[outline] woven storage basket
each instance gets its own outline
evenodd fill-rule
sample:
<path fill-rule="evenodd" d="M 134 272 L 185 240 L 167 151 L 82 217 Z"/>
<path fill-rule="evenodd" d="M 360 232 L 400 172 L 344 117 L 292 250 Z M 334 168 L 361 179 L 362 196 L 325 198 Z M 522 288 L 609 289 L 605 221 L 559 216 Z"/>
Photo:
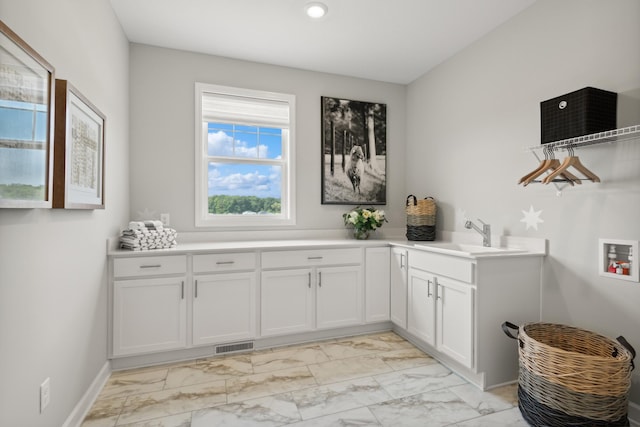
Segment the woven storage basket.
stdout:
<path fill-rule="evenodd" d="M 549 323 L 531 323 L 519 327 L 506 321 L 501 327 L 508 336 L 519 341 L 519 375 L 518 394 L 520 411 L 529 424 L 542 427 L 589 426 L 627 426 L 628 396 L 634 364 L 635 351 L 622 336 L 615 341 L 589 331 L 569 326 Z M 509 329 L 518 329 L 517 336 L 512 335 Z"/>
<path fill-rule="evenodd" d="M 407 225 L 407 231 L 406 236 L 408 240 L 419 241 L 431 241 L 435 240 L 436 206 L 435 200 L 431 197 L 419 200 L 413 195 L 408 195 L 406 203 Z"/>

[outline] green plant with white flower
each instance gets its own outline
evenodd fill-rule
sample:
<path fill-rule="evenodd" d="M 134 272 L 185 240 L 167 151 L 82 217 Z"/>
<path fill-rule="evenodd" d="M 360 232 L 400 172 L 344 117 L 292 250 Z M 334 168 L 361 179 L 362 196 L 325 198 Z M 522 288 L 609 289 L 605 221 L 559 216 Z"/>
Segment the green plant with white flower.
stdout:
<path fill-rule="evenodd" d="M 357 207 L 352 210 L 343 214 L 344 224 L 347 226 L 351 226 L 357 230 L 374 230 L 382 226 L 384 222 L 388 222 L 386 218 L 383 210 L 379 210 L 372 207 L 370 208 L 365 208 Z"/>

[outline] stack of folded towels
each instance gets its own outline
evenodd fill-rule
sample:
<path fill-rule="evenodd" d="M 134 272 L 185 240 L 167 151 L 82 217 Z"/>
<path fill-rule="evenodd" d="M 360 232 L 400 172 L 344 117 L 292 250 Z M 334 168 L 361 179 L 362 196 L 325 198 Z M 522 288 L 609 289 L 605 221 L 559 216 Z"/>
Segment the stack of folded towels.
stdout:
<path fill-rule="evenodd" d="M 177 246 L 176 238 L 177 234 L 176 230 L 164 227 L 161 221 L 156 221 L 151 220 L 147 221 L 130 221 L 128 229 L 122 230 L 120 238 L 120 248 L 137 251 L 156 249 L 172 248 Z"/>

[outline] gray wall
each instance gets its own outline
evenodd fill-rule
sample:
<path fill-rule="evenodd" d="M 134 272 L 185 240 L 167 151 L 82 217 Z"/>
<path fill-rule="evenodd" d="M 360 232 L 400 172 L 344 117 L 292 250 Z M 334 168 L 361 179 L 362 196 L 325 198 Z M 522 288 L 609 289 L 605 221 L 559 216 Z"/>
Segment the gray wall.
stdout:
<path fill-rule="evenodd" d="M 534 5 L 473 45 L 408 86 L 406 182 L 407 191 L 435 195 L 439 202 L 441 227 L 464 232 L 461 210 L 471 219 L 480 218 L 505 234 L 546 238 L 549 243 L 549 254 L 544 265 L 542 316 L 544 320 L 571 324 L 596 331 L 610 337 L 624 336 L 640 350 L 640 284 L 601 277 L 598 273 L 598 238 L 640 240 L 640 139 L 579 149 L 576 153 L 587 167 L 600 176 L 602 183 L 589 183 L 563 190 L 560 197 L 552 186 L 534 184 L 524 187 L 517 185 L 518 179 L 537 166 L 538 162 L 525 148 L 540 143 L 539 102 L 588 86 L 619 92 L 619 127 L 640 124 L 640 45 L 640 2 L 633 0 L 574 0 L 568 1 L 538 0 Z M 529 231 L 521 221 L 532 205 L 545 221 Z M 631 400 L 640 405 L 640 375 L 636 369 Z"/>
<path fill-rule="evenodd" d="M 290 93 L 296 95 L 296 148 L 297 230 L 344 228 L 341 215 L 351 206 L 321 205 L 320 159 L 321 145 L 320 96 L 336 96 L 356 100 L 387 103 L 387 208 L 392 224 L 402 225 L 404 196 L 405 86 L 260 64 L 143 45 L 131 44 L 131 218 L 150 217 L 159 218 L 160 213 L 171 213 L 171 226 L 181 232 L 194 231 L 194 104 L 194 82 L 200 82 L 277 92 Z"/>
<path fill-rule="evenodd" d="M 69 80 L 106 115 L 106 210 L 78 211 L 43 209 L 1 209 L 0 218 L 0 426 L 50 427 L 62 425 L 106 361 L 106 322 L 107 298 L 106 275 L 106 239 L 117 234 L 120 226 L 128 220 L 129 205 L 128 174 L 128 45 L 108 0 L 76 1 L 0 0 L 0 18 L 55 67 L 57 77 Z M 51 382 L 51 403 L 43 414 L 39 414 L 39 386 L 48 376 Z"/>
<path fill-rule="evenodd" d="M 403 228 L 405 194 L 434 195 L 439 203 L 439 228 L 462 231 L 462 215 L 489 221 L 499 233 L 548 238 L 550 254 L 545 264 L 543 319 L 571 323 L 612 336 L 622 334 L 640 348 L 639 315 L 640 285 L 601 277 L 597 274 L 597 242 L 600 237 L 640 240 L 640 143 L 636 141 L 579 149 L 579 156 L 604 182 L 565 190 L 559 198 L 551 186 L 518 187 L 516 181 L 538 163 L 524 148 L 539 142 L 539 101 L 589 85 L 621 93 L 621 126 L 640 123 L 640 114 L 633 108 L 640 86 L 640 4 L 635 0 L 539 0 L 531 8 L 407 87 L 137 45 L 129 48 L 107 0 L 88 2 L 69 1 L 0 0 L 0 18 L 55 66 L 58 77 L 68 79 L 107 115 L 105 211 L 20 210 L 2 209 L 0 217 L 0 425 L 60 426 L 106 361 L 106 293 L 105 241 L 140 212 L 170 212 L 174 229 L 193 232 L 194 81 L 295 93 L 298 107 L 297 193 L 299 230 L 342 228 L 341 215 L 348 207 L 320 205 L 320 95 L 388 103 L 388 210 L 392 227 Z M 51 377 L 52 401 L 45 414 L 38 414 L 38 386 L 47 377 Z M 520 220 L 531 205 L 542 212 L 538 230 L 526 229 Z M 640 404 L 639 380 L 636 373 L 632 399 Z"/>

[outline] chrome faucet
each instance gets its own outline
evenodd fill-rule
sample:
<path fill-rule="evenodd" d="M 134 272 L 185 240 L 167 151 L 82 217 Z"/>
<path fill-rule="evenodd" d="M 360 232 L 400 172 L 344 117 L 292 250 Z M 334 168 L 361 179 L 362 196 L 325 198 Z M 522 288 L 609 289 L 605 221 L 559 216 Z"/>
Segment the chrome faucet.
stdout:
<path fill-rule="evenodd" d="M 465 228 L 470 229 L 472 228 L 480 234 L 482 235 L 483 239 L 483 247 L 491 247 L 491 229 L 490 225 L 483 222 L 482 220 L 478 219 L 478 221 L 482 223 L 482 229 L 475 225 L 472 221 L 468 220 L 465 223 Z"/>

